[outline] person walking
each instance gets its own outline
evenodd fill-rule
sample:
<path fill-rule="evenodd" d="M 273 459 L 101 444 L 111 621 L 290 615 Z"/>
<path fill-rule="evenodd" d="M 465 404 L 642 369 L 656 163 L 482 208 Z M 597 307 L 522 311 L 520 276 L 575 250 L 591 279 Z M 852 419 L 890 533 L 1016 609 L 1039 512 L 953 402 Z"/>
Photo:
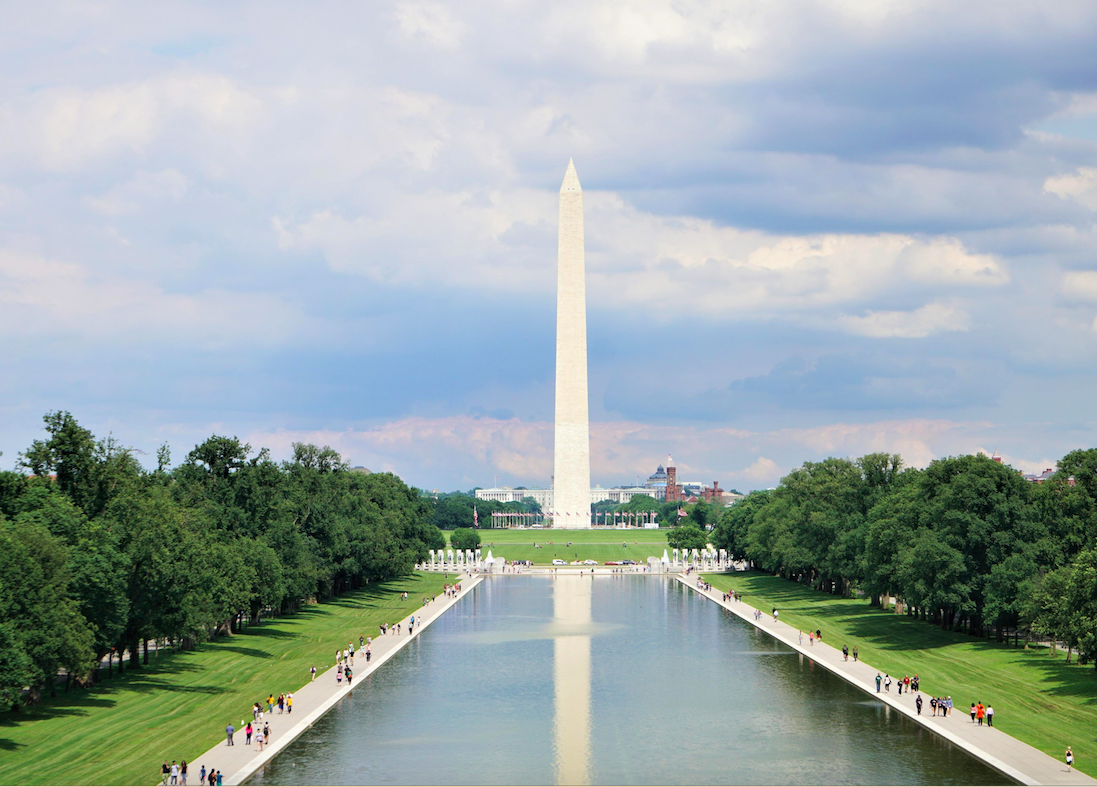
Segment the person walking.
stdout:
<path fill-rule="evenodd" d="M 904 689 L 909 693 L 910 689 L 910 677 L 905 675 L 903 681 L 904 685 Z"/>
<path fill-rule="evenodd" d="M 977 725 L 982 726 L 984 721 L 985 715 L 985 705 L 984 707 L 980 701 L 976 706 Z"/>
<path fill-rule="evenodd" d="M 932 711 L 931 715 L 935 717 L 937 714 L 938 701 L 936 697 L 930 699 L 931 711 Z"/>
<path fill-rule="evenodd" d="M 245 745 L 250 746 L 252 741 L 253 729 L 252 723 L 248 722 L 244 728 L 245 736 Z"/>
<path fill-rule="evenodd" d="M 206 778 L 207 772 L 205 768 L 204 764 L 200 767 L 199 784 L 203 786 L 206 782 Z"/>
<path fill-rule="evenodd" d="M 316 674 L 316 669 L 313 665 L 310 669 L 310 681 L 315 680 Z"/>
<path fill-rule="evenodd" d="M 170 767 L 167 761 L 165 760 L 162 765 L 161 772 L 162 780 L 161 785 L 167 785 L 170 774 Z"/>
<path fill-rule="evenodd" d="M 183 760 L 180 765 L 180 784 L 184 787 L 187 785 L 187 780 L 188 768 L 187 761 Z"/>
<path fill-rule="evenodd" d="M 1067 766 L 1067 771 L 1070 772 L 1074 764 L 1074 757 L 1071 746 L 1067 746 L 1065 754 L 1065 758 Z"/>
<path fill-rule="evenodd" d="M 366 649 L 365 654 L 366 652 L 366 659 L 367 665 L 370 661 L 371 657 L 371 644 L 367 643 Z"/>
<path fill-rule="evenodd" d="M 916 696 L 916 700 L 915 702 L 917 715 L 921 714 L 923 703 L 923 699 L 920 694 Z"/>
<path fill-rule="evenodd" d="M 849 649 L 847 645 L 843 645 L 842 650 L 844 661 L 848 662 L 849 654 Z"/>
<path fill-rule="evenodd" d="M 852 652 L 854 661 L 857 662 L 858 660 L 858 647 L 855 645 Z"/>
<path fill-rule="evenodd" d="M 970 715 L 972 723 L 975 723 L 977 710 L 976 709 L 976 704 L 972 703 L 970 707 Z"/>
<path fill-rule="evenodd" d="M 890 687 L 892 683 L 892 680 L 888 674 L 885 674 L 884 683 L 885 692 L 890 694 Z"/>
<path fill-rule="evenodd" d="M 287 714 L 292 714 L 293 695 L 292 693 L 287 693 L 286 697 Z"/>
<path fill-rule="evenodd" d="M 349 666 L 345 671 L 348 687 L 352 684 L 353 671 Z"/>
<path fill-rule="evenodd" d="M 989 703 L 986 708 L 986 715 L 987 725 L 993 728 L 993 718 L 994 712 L 992 707 Z"/>
<path fill-rule="evenodd" d="M 222 780 L 223 774 L 221 771 L 217 771 L 215 783 L 215 787 L 222 787 Z"/>
<path fill-rule="evenodd" d="M 814 645 L 815 637 L 814 632 L 809 631 L 809 646 L 813 646 Z"/>
<path fill-rule="evenodd" d="M 262 729 L 257 729 L 255 733 L 256 751 L 263 751 L 264 741 L 264 737 Z"/>
<path fill-rule="evenodd" d="M 178 765 L 176 761 L 172 761 L 170 768 L 170 778 L 169 785 L 177 785 L 179 776 L 179 769 Z"/>
<path fill-rule="evenodd" d="M 208 774 L 207 783 L 212 787 L 216 782 L 216 769 L 211 768 Z"/>
<path fill-rule="evenodd" d="M 876 687 L 876 693 L 880 693 L 881 689 L 882 679 L 881 673 L 880 675 L 879 671 L 875 679 Z"/>
<path fill-rule="evenodd" d="M 226 728 L 227 746 L 233 746 L 234 744 L 233 735 L 234 737 L 235 730 L 234 726 L 230 723 Z"/>

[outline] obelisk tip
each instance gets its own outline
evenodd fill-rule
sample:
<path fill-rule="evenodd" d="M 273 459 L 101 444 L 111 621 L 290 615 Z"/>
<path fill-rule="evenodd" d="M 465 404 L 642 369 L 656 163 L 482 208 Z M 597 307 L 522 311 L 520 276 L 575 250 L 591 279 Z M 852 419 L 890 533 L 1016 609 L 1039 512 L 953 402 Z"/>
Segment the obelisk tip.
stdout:
<path fill-rule="evenodd" d="M 581 187 L 573 161 L 570 157 L 561 188 L 561 193 L 570 192 L 581 192 Z"/>

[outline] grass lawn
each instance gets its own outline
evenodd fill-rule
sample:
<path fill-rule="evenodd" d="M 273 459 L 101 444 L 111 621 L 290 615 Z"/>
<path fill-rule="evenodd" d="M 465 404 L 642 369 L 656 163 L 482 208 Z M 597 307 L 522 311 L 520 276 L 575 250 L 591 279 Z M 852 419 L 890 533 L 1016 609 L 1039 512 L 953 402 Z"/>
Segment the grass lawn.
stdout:
<path fill-rule="evenodd" d="M 624 530 L 611 529 L 601 530 L 557 530 L 553 529 L 535 530 L 481 529 L 481 548 L 484 553 L 490 548 L 494 554 L 510 560 L 531 560 L 536 564 L 550 564 L 554 557 L 570 561 L 592 559 L 602 564 L 610 560 L 632 559 L 644 564 L 649 556 L 661 557 L 666 545 L 666 530 L 636 528 Z M 572 547 L 566 546 L 570 540 Z M 447 531 L 447 544 L 450 535 Z"/>
<path fill-rule="evenodd" d="M 735 574 L 709 574 L 704 576 L 717 590 L 742 592 L 745 603 L 768 612 L 776 606 L 782 621 L 804 631 L 820 629 L 825 643 L 839 648 L 844 644 L 858 647 L 861 660 L 896 677 L 919 674 L 922 690 L 938 696 L 951 695 L 957 712 L 965 715 L 972 701 L 994 704 L 996 727 L 1060 760 L 1067 745 L 1072 745 L 1080 771 L 1097 776 L 1097 673 L 1092 666 L 1065 665 L 1063 653 L 1052 657 L 1046 648 L 1026 650 L 953 633 L 914 619 L 870 607 L 866 600 L 844 599 L 808 589 L 793 582 L 753 571 Z"/>
<path fill-rule="evenodd" d="M 98 784 L 151 785 L 159 782 L 158 767 L 163 760 L 186 760 L 192 764 L 191 780 L 196 782 L 199 763 L 192 760 L 224 738 L 224 725 L 247 717 L 252 702 L 270 695 L 295 690 L 309 681 L 309 667 L 316 664 L 318 671 L 331 665 L 333 651 L 362 635 L 373 636 L 381 622 L 393 622 L 420 607 L 422 597 L 440 592 L 445 580 L 439 575 L 419 574 L 374 586 L 247 629 L 245 633 L 207 643 L 192 651 L 150 658 L 150 665 L 114 678 L 89 691 L 75 690 L 18 713 L 0 713 L 0 784 Z M 407 602 L 398 597 L 402 591 L 410 593 Z"/>

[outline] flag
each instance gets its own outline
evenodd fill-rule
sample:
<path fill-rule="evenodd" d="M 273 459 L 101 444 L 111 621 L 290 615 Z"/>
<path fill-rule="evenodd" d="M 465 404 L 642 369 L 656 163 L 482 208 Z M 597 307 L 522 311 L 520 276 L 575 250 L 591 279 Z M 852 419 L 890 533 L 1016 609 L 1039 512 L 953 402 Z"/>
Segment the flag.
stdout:
<path fill-rule="evenodd" d="M 687 516 L 687 513 L 683 510 L 679 508 L 678 511 L 678 517 L 681 518 Z"/>
<path fill-rule="evenodd" d="M 474 506 L 474 527 L 478 527 L 478 515 L 477 510 L 475 504 Z"/>

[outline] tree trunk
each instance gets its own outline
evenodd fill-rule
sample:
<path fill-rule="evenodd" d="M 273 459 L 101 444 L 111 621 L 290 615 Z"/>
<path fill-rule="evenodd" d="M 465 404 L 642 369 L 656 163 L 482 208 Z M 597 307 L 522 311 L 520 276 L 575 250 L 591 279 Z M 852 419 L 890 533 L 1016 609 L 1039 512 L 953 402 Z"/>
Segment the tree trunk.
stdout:
<path fill-rule="evenodd" d="M 143 641 L 143 662 L 145 666 L 149 664 L 148 639 L 146 637 Z"/>

